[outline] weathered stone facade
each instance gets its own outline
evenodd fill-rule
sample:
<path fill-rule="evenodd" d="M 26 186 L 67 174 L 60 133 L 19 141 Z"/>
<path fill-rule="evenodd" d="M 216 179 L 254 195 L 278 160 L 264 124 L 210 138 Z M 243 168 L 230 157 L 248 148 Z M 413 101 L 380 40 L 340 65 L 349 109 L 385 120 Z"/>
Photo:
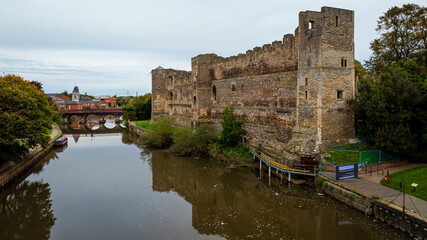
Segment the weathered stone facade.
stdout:
<path fill-rule="evenodd" d="M 180 125 L 194 125 L 206 122 L 220 126 L 219 122 L 224 109 L 228 105 L 235 105 L 235 114 L 245 122 L 244 126 L 247 132 L 245 139 L 251 145 L 261 145 L 294 160 L 300 154 L 309 154 L 319 151 L 323 147 L 344 142 L 354 136 L 353 116 L 344 100 L 354 97 L 354 11 L 327 7 L 322 7 L 321 12 L 307 11 L 299 13 L 299 24 L 294 33 L 285 35 L 282 42 L 277 41 L 232 57 L 225 58 L 212 54 L 199 55 L 192 58 L 192 72 L 158 68 L 152 71 L 153 119 L 163 115 L 172 115 Z"/>

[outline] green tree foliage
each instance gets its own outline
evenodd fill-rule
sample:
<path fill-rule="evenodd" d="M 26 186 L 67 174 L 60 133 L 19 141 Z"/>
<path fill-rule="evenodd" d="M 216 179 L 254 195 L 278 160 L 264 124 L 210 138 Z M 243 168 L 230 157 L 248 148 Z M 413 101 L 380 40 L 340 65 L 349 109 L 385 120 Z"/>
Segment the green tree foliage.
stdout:
<path fill-rule="evenodd" d="M 175 126 L 173 118 L 168 116 L 163 116 L 159 118 L 152 124 L 151 125 L 151 129 L 148 133 L 144 134 L 141 136 L 143 143 L 151 147 L 161 148 L 165 148 L 169 147 L 173 144 L 173 140 L 172 136 L 175 129 Z"/>
<path fill-rule="evenodd" d="M 122 109 L 123 114 L 123 118 L 127 123 L 127 120 L 133 121 L 138 120 L 136 113 L 136 107 L 132 105 L 126 105 L 128 106 L 123 106 Z"/>
<path fill-rule="evenodd" d="M 425 97 L 419 87 L 420 84 L 412 82 L 411 79 L 419 79 L 423 76 L 413 76 L 405 67 L 394 65 L 385 70 L 378 81 L 361 81 L 359 87 L 358 94 L 356 98 L 350 101 L 350 105 L 355 112 L 356 120 L 360 128 L 360 133 L 366 137 L 368 141 L 375 143 L 378 148 L 395 152 L 408 151 L 414 151 L 419 149 L 423 142 L 423 136 L 422 129 L 426 127 L 425 118 Z"/>
<path fill-rule="evenodd" d="M 28 149 L 40 144 L 45 148 L 50 138 L 47 134 L 52 125 L 55 114 L 55 110 L 49 103 L 46 95 L 34 85 L 17 75 L 8 74 L 0 76 L 0 161 L 4 161 L 8 159 L 15 159 L 22 154 L 28 151 Z"/>
<path fill-rule="evenodd" d="M 415 61 L 421 68 L 425 72 L 427 68 L 427 8 L 419 6 L 415 4 L 406 4 L 401 7 L 396 6 L 391 8 L 382 16 L 379 19 L 376 30 L 381 34 L 379 38 L 374 40 L 371 44 L 373 55 L 367 63 L 368 68 L 374 75 L 380 75 L 390 65 L 401 62 Z"/>
<path fill-rule="evenodd" d="M 123 114 L 123 118 L 127 123 L 127 120 L 147 120 L 151 118 L 151 94 L 147 94 L 145 95 L 130 99 L 128 105 L 122 107 Z"/>
<path fill-rule="evenodd" d="M 65 89 L 61 94 L 62 94 L 71 98 L 72 98 L 72 94 L 67 92 Z"/>
<path fill-rule="evenodd" d="M 218 134 L 216 129 L 214 126 L 207 124 L 203 124 L 194 130 L 189 127 L 185 127 L 179 128 L 174 132 L 173 137 L 174 142 L 173 149 L 177 154 L 182 155 L 190 156 L 191 155 L 195 156 L 208 155 L 209 150 L 209 146 L 214 143 L 218 141 Z"/>
<path fill-rule="evenodd" d="M 381 35 L 370 44 L 373 54 L 366 64 L 368 72 L 356 61 L 355 72 L 359 80 L 358 93 L 354 99 L 349 102 L 355 112 L 356 124 L 360 133 L 370 142 L 374 143 L 379 148 L 389 151 L 403 153 L 414 160 L 418 156 L 427 156 L 427 66 L 426 61 L 427 53 L 426 49 L 427 33 L 426 8 L 413 4 L 406 4 L 401 7 L 391 7 L 378 21 L 377 30 Z"/>
<path fill-rule="evenodd" d="M 222 118 L 221 124 L 223 129 L 220 133 L 219 140 L 219 144 L 220 148 L 233 147 L 237 145 L 241 142 L 241 137 L 245 134 L 245 130 L 242 127 L 242 126 L 244 122 L 242 121 L 237 121 L 236 117 L 234 114 L 234 107 L 230 105 L 224 109 L 224 114 Z"/>

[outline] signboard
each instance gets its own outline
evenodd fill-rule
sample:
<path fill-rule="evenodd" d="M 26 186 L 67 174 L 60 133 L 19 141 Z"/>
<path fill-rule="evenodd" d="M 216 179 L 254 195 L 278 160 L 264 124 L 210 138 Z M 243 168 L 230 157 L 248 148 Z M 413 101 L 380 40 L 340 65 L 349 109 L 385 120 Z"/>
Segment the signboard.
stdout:
<path fill-rule="evenodd" d="M 339 180 L 351 178 L 357 178 L 358 176 L 358 164 L 348 164 L 350 165 L 336 166 L 336 180 Z"/>

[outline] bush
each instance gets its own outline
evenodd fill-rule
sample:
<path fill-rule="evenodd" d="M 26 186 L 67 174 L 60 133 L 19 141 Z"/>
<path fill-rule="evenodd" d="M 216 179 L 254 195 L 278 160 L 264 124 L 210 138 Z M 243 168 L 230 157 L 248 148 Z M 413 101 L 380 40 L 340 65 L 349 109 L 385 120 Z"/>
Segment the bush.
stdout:
<path fill-rule="evenodd" d="M 320 178 L 316 178 L 315 181 L 315 185 L 318 187 L 322 187 L 325 183 L 324 179 Z"/>
<path fill-rule="evenodd" d="M 222 117 L 223 121 L 221 121 L 221 124 L 223 128 L 220 134 L 219 141 L 220 148 L 233 147 L 237 145 L 241 142 L 241 138 L 244 133 L 245 135 L 245 131 L 242 127 L 243 123 L 243 121 L 238 121 L 236 120 L 236 116 L 234 114 L 234 107 L 229 105 L 224 110 L 224 114 Z"/>
<path fill-rule="evenodd" d="M 194 153 L 198 155 L 207 155 L 209 151 L 209 146 L 214 143 L 218 142 L 218 133 L 216 129 L 213 125 L 206 124 L 202 124 L 195 130 L 194 134 L 194 138 L 195 146 Z"/>
<path fill-rule="evenodd" d="M 174 143 L 173 148 L 174 152 L 180 155 L 190 156 L 193 152 L 193 149 L 195 146 L 194 136 L 193 131 L 190 127 L 182 127 L 176 129 L 173 134 L 173 141 Z"/>
<path fill-rule="evenodd" d="M 185 155 L 187 156 L 192 155 L 194 156 L 207 155 L 209 151 L 209 146 L 214 143 L 218 140 L 218 134 L 214 126 L 206 124 L 203 124 L 193 131 L 191 128 L 187 127 L 178 128 L 174 133 L 173 136 L 174 143 L 173 148 L 176 153 L 180 155 Z"/>
<path fill-rule="evenodd" d="M 165 116 L 158 118 L 151 126 L 151 130 L 147 133 L 142 135 L 141 138 L 144 144 L 145 144 L 151 147 L 162 148 L 166 148 L 171 146 L 173 142 L 173 140 L 172 136 L 175 129 L 174 125 L 174 121 L 172 117 L 166 116 Z"/>

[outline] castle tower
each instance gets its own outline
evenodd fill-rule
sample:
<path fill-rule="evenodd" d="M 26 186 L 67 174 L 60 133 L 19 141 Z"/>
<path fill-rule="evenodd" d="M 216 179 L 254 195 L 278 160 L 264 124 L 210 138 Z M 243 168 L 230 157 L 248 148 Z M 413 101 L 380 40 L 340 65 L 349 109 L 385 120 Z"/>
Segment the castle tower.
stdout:
<path fill-rule="evenodd" d="M 79 101 L 80 97 L 79 88 L 76 86 L 75 86 L 72 93 L 72 101 L 80 102 Z"/>
<path fill-rule="evenodd" d="M 353 116 L 345 102 L 354 96 L 354 11 L 327 7 L 322 7 L 321 12 L 307 11 L 299 13 L 299 34 L 297 88 L 297 106 L 296 125 L 302 129 L 310 129 L 315 135 L 311 151 L 318 151 L 326 147 L 354 137 L 354 125 Z"/>

